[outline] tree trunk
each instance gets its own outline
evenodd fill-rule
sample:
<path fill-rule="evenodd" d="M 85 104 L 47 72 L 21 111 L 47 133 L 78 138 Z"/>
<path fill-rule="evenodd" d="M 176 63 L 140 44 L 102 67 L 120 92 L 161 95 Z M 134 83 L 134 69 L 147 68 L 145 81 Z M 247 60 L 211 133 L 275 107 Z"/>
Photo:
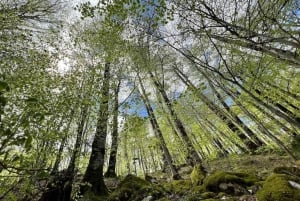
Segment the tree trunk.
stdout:
<path fill-rule="evenodd" d="M 249 137 L 256 143 L 258 147 L 265 145 L 265 143 L 258 138 L 252 131 L 253 130 L 249 129 L 247 125 L 243 122 L 242 121 L 232 110 L 228 104 L 224 101 L 221 95 L 216 89 L 213 84 L 211 79 L 203 72 L 203 75 L 207 80 L 210 87 L 216 95 L 218 99 L 223 106 L 237 124 L 239 126 L 245 131 L 248 136 Z"/>
<path fill-rule="evenodd" d="M 236 100 L 236 104 L 240 106 L 240 107 L 245 113 L 245 114 L 255 122 L 260 130 L 274 142 L 281 148 L 289 155 L 295 160 L 297 159 L 295 155 L 283 144 L 283 142 L 274 135 L 264 126 L 262 122 L 257 119 L 254 115 L 244 108 L 244 107 L 240 102 Z M 230 93 L 229 91 L 226 92 Z"/>
<path fill-rule="evenodd" d="M 107 177 L 117 177 L 115 169 L 116 169 L 116 161 L 118 146 L 118 124 L 119 106 L 118 97 L 119 99 L 118 93 L 119 95 L 121 81 L 119 81 L 115 89 L 114 90 L 115 97 L 114 102 L 113 117 L 112 134 L 112 141 L 110 153 L 108 168 L 104 176 Z"/>
<path fill-rule="evenodd" d="M 141 93 L 140 91 L 141 96 L 146 108 L 148 114 L 150 118 L 150 122 L 154 132 L 156 136 L 159 140 L 161 149 L 162 149 L 163 153 L 163 157 L 168 165 L 172 174 L 172 178 L 175 179 L 180 179 L 180 176 L 177 171 L 173 164 L 171 155 L 167 147 L 163 136 L 158 123 L 151 105 L 149 100 L 146 94 L 146 92 L 141 79 L 139 75 L 138 76 L 141 88 Z"/>
<path fill-rule="evenodd" d="M 291 117 L 285 113 L 269 104 L 260 99 L 256 96 L 254 94 L 239 83 L 236 83 L 240 89 L 241 89 L 253 99 L 257 104 L 261 105 L 269 110 L 274 114 L 283 119 L 292 125 L 297 126 L 295 127 L 300 128 L 300 122 L 292 117 Z"/>
<path fill-rule="evenodd" d="M 188 151 L 188 156 L 187 160 L 189 164 L 193 166 L 197 164 L 199 164 L 200 168 L 203 173 L 207 173 L 204 167 L 203 166 L 201 158 L 197 152 L 196 152 L 195 148 L 190 139 L 183 124 L 179 118 L 178 117 L 174 109 L 173 108 L 172 104 L 167 95 L 166 92 L 160 82 L 156 79 L 151 71 L 148 71 L 149 74 L 156 88 L 160 93 L 161 96 L 169 111 L 171 117 L 181 137 L 185 143 L 187 147 Z"/>
<path fill-rule="evenodd" d="M 110 63 L 106 63 L 104 71 L 103 84 L 101 90 L 100 110 L 98 114 L 97 125 L 94 140 L 92 144 L 92 152 L 89 161 L 88 166 L 83 179 L 83 182 L 87 182 L 91 185 L 90 190 L 96 195 L 107 195 L 108 191 L 105 185 L 103 177 L 103 169 L 105 153 L 105 148 L 107 132 L 108 117 L 109 115 L 108 110 L 109 90 L 110 68 Z M 82 193 L 90 189 L 84 186 L 82 189 Z"/>
<path fill-rule="evenodd" d="M 186 86 L 191 87 L 199 98 L 207 105 L 209 109 L 215 113 L 220 119 L 224 121 L 228 127 L 232 132 L 237 134 L 237 135 L 245 145 L 251 152 L 253 152 L 259 148 L 259 145 L 258 145 L 252 141 L 235 125 L 230 118 L 228 118 L 226 114 L 219 106 L 215 104 L 211 101 L 205 96 L 201 93 L 197 87 L 193 85 L 191 81 L 187 78 L 187 76 L 182 73 L 179 69 L 175 69 L 175 72 L 178 76 L 183 82 Z"/>
<path fill-rule="evenodd" d="M 48 183 L 46 192 L 43 193 L 41 197 L 40 201 L 70 201 L 71 199 L 72 186 L 75 174 L 76 159 L 77 160 L 78 159 L 82 142 L 82 137 L 84 133 L 84 126 L 86 122 L 87 116 L 87 106 L 84 106 L 84 107 L 81 112 L 80 119 L 78 124 L 76 140 L 74 147 L 74 150 L 71 157 L 67 170 L 62 172 L 56 172 L 53 176 L 53 180 Z"/>

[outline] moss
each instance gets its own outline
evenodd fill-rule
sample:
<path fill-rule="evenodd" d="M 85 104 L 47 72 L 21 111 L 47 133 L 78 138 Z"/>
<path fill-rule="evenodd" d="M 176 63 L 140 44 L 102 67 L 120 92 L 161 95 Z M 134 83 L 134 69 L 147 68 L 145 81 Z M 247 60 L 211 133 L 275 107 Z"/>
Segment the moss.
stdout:
<path fill-rule="evenodd" d="M 298 166 L 300 166 L 300 160 L 299 160 L 294 163 Z"/>
<path fill-rule="evenodd" d="M 197 193 L 195 194 L 191 194 L 187 196 L 184 200 L 187 201 L 197 201 L 202 200 L 200 196 L 201 195 Z"/>
<path fill-rule="evenodd" d="M 222 183 L 233 183 L 238 184 L 244 186 L 250 186 L 254 184 L 254 183 L 258 181 L 258 178 L 255 176 L 249 174 L 243 173 L 236 173 L 228 172 L 218 171 L 209 176 L 204 180 L 204 187 L 208 190 L 215 192 L 216 192 L 220 191 L 219 185 Z"/>
<path fill-rule="evenodd" d="M 89 190 L 83 195 L 83 200 L 92 201 L 106 201 L 107 197 L 105 196 L 98 196 L 94 194 L 94 193 Z"/>
<path fill-rule="evenodd" d="M 182 195 L 184 194 L 191 189 L 192 185 L 190 181 L 188 180 L 173 180 L 173 181 L 163 184 L 163 188 L 168 192 L 175 194 Z"/>
<path fill-rule="evenodd" d="M 195 165 L 192 172 L 191 173 L 190 177 L 193 185 L 197 185 L 201 184 L 205 176 L 205 175 L 202 171 L 199 164 Z"/>
<path fill-rule="evenodd" d="M 205 192 L 200 195 L 202 199 L 206 199 L 215 197 L 217 195 L 213 192 Z"/>
<path fill-rule="evenodd" d="M 259 201 L 294 201 L 299 200 L 300 196 L 300 190 L 293 189 L 289 184 L 288 181 L 290 179 L 294 180 L 293 179 L 292 177 L 287 175 L 281 174 L 271 174 L 264 183 L 263 187 L 256 194 Z"/>
<path fill-rule="evenodd" d="M 146 197 L 151 195 L 155 198 L 161 197 L 162 193 L 162 192 L 158 187 L 153 185 L 149 182 L 137 177 L 133 175 L 128 175 L 123 179 L 125 180 L 121 181 L 116 190 L 110 195 L 108 200 L 111 201 L 139 201 Z"/>

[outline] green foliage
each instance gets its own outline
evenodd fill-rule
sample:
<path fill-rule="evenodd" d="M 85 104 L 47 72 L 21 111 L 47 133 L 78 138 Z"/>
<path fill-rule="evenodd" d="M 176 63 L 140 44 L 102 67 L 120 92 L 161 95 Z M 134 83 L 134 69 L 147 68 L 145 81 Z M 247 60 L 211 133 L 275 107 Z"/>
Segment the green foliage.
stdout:
<path fill-rule="evenodd" d="M 190 176 L 192 184 L 195 186 L 200 185 L 198 184 L 202 184 L 203 178 L 204 180 L 205 175 L 202 171 L 199 164 L 196 164 L 194 167 L 192 172 Z"/>

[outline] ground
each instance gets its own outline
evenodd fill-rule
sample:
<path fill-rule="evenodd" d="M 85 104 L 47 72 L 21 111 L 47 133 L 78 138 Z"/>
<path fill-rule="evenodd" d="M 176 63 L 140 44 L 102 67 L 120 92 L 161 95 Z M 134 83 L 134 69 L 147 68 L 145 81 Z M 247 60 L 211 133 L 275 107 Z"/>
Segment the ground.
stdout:
<path fill-rule="evenodd" d="M 158 172 L 147 175 L 147 181 L 133 175 L 128 175 L 122 179 L 116 180 L 113 183 L 110 179 L 106 181 L 111 191 L 110 195 L 105 198 L 83 198 L 84 201 L 97 201 L 101 200 L 110 201 L 195 201 L 199 200 L 208 201 L 217 201 L 221 200 L 234 201 L 300 201 L 300 163 L 294 161 L 288 157 L 276 154 L 266 154 L 262 155 L 240 155 L 214 160 L 206 161 L 205 166 L 208 171 L 208 176 L 204 177 L 197 167 L 181 166 L 179 171 L 183 179 L 179 180 L 170 180 L 165 173 Z"/>

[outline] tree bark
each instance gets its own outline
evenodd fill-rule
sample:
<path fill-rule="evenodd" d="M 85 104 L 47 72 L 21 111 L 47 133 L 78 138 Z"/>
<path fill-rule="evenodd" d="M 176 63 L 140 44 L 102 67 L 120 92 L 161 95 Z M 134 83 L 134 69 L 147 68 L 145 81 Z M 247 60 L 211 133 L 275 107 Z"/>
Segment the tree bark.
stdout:
<path fill-rule="evenodd" d="M 113 117 L 112 134 L 111 132 L 112 137 L 112 141 L 109 159 L 108 169 L 104 175 L 105 177 L 109 177 L 114 178 L 112 177 L 117 177 L 115 169 L 116 169 L 116 160 L 118 148 L 118 124 L 119 106 L 118 97 L 119 99 L 118 93 L 119 95 L 121 81 L 119 81 L 115 89 L 114 90 L 114 96 L 115 94 L 114 102 Z"/>
<path fill-rule="evenodd" d="M 109 116 L 108 109 L 109 92 L 110 72 L 110 63 L 106 63 L 104 71 L 103 84 L 101 90 L 100 110 L 98 114 L 97 124 L 95 136 L 92 145 L 92 152 L 89 161 L 88 166 L 83 179 L 83 182 L 87 182 L 91 185 L 90 190 L 96 195 L 107 195 L 108 191 L 105 185 L 103 177 L 103 169 L 105 153 L 105 148 L 107 132 L 108 116 Z M 82 189 L 83 193 L 90 188 L 83 187 Z"/>

